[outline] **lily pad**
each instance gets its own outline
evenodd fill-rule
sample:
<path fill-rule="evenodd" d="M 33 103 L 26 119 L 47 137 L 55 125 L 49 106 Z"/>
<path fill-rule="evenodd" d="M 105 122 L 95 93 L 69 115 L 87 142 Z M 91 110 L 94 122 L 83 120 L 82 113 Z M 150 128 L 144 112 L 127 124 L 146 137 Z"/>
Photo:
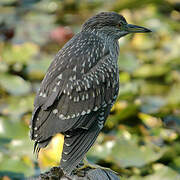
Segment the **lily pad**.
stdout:
<path fill-rule="evenodd" d="M 1 86 L 9 93 L 13 95 L 24 95 L 30 92 L 31 88 L 31 86 L 29 82 L 24 80 L 24 79 L 19 76 L 15 75 L 5 74 L 0 74 L 0 86 Z"/>
<path fill-rule="evenodd" d="M 155 161 L 161 158 L 164 153 L 165 153 L 166 149 L 167 148 L 162 148 L 158 150 L 157 151 L 157 146 L 155 149 L 155 146 L 152 146 L 149 144 L 141 146 L 138 146 L 138 145 L 137 141 L 128 137 L 128 138 L 121 137 L 116 141 L 116 145 L 112 148 L 112 152 L 111 157 L 119 166 L 120 167 L 126 168 L 129 167 L 142 167 L 145 165 Z"/>
<path fill-rule="evenodd" d="M 127 179 L 130 180 L 179 180 L 180 178 L 180 174 L 179 174 L 175 171 L 168 167 L 161 164 L 156 164 L 158 165 L 155 165 L 157 169 L 155 169 L 155 171 L 152 175 L 144 176 L 146 177 L 133 176 L 130 178 Z"/>
<path fill-rule="evenodd" d="M 0 137 L 4 138 L 15 139 L 23 139 L 27 137 L 28 136 L 29 128 L 24 123 L 11 120 L 12 119 L 4 118 L 0 118 Z"/>
<path fill-rule="evenodd" d="M 166 116 L 163 120 L 164 125 L 168 128 L 174 129 L 176 131 L 180 134 L 180 117 L 176 116 L 178 117 L 174 116 L 171 115 L 172 116 L 168 115 L 170 116 Z"/>
<path fill-rule="evenodd" d="M 115 138 L 114 140 L 106 141 L 105 143 L 101 144 L 95 144 L 92 148 L 88 153 L 88 159 L 89 157 L 92 161 L 93 159 L 93 162 L 96 162 L 101 159 L 102 160 L 107 160 L 111 153 L 112 149 L 116 142 L 115 143 Z"/>
<path fill-rule="evenodd" d="M 27 96 L 22 97 L 24 98 L 17 96 L 13 96 L 15 97 L 10 96 L 9 98 L 5 98 L 2 100 L 2 104 L 0 104 L 0 113 L 5 116 L 7 116 L 7 115 L 13 118 L 14 119 L 20 119 L 20 117 L 24 114 L 28 112 L 30 112 L 34 109 L 33 108 L 34 95 L 31 95 Z"/>
<path fill-rule="evenodd" d="M 51 62 L 51 58 L 47 59 L 42 59 L 38 61 L 36 59 L 36 61 L 34 60 L 29 62 L 26 70 L 28 75 L 30 79 L 37 80 L 42 80 Z"/>
<path fill-rule="evenodd" d="M 164 75 L 170 71 L 168 70 L 170 70 L 168 66 L 162 65 L 163 64 L 159 65 L 155 64 L 156 65 L 150 64 L 146 64 L 144 65 L 139 68 L 133 73 L 134 77 L 145 78 L 155 77 L 159 77 Z"/>
<path fill-rule="evenodd" d="M 147 113 L 155 113 L 159 111 L 160 109 L 161 108 L 167 104 L 167 102 L 165 98 L 158 96 L 145 96 L 141 98 L 142 104 L 141 108 L 140 106 L 142 112 Z"/>
<path fill-rule="evenodd" d="M 120 54 L 119 58 L 118 63 L 120 70 L 131 72 L 132 72 L 139 67 L 139 63 L 137 58 L 136 60 L 136 57 L 132 54 Z"/>
<path fill-rule="evenodd" d="M 8 172 L 11 172 L 22 173 L 21 176 L 24 174 L 29 175 L 33 175 L 34 171 L 32 165 L 31 166 L 27 164 L 23 161 L 22 160 L 20 157 L 15 157 L 3 156 L 1 159 L 0 168 L 3 173 L 4 170 L 4 175 L 8 175 Z"/>
<path fill-rule="evenodd" d="M 132 81 L 134 82 L 130 82 L 123 84 L 120 83 L 119 94 L 119 98 L 122 99 L 128 99 L 133 97 L 137 94 L 139 89 L 139 85 L 138 82 Z"/>
<path fill-rule="evenodd" d="M 11 65 L 12 64 L 20 63 L 21 64 L 26 64 L 32 56 L 36 54 L 39 50 L 38 46 L 36 44 L 30 43 L 23 43 L 25 44 L 13 45 L 10 47 L 9 47 L 3 49 L 2 58 L 4 61 Z"/>
<path fill-rule="evenodd" d="M 169 103 L 169 104 L 173 105 L 180 104 L 180 92 L 179 94 L 180 90 L 180 83 L 176 83 L 178 84 L 174 84 L 171 88 L 168 95 L 167 99 Z"/>

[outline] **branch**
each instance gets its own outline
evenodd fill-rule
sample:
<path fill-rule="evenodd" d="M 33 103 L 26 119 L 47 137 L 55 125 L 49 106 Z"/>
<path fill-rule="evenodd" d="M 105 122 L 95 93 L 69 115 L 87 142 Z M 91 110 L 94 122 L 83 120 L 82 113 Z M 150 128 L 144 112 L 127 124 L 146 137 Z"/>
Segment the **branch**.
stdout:
<path fill-rule="evenodd" d="M 71 177 L 69 176 L 64 175 L 62 170 L 58 167 L 53 167 L 48 171 L 44 173 L 43 173 L 38 177 L 28 178 L 28 180 L 96 180 L 94 179 L 103 180 L 120 180 L 120 179 L 115 173 L 110 170 L 106 169 L 99 169 L 101 168 L 94 169 L 88 168 L 82 171 L 79 171 L 72 176 Z"/>

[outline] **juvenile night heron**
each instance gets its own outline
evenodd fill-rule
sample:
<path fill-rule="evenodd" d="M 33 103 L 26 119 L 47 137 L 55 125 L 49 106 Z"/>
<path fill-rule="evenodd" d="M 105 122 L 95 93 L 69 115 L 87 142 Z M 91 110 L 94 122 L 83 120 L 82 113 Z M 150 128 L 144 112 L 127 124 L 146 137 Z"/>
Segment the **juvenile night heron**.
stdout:
<path fill-rule="evenodd" d="M 117 98 L 119 87 L 119 72 L 117 63 L 119 51 L 118 39 L 130 33 L 136 33 L 151 32 L 149 29 L 134 25 L 128 24 L 123 16 L 113 12 L 102 12 L 88 19 L 83 25 L 81 31 L 72 38 L 57 54 L 51 64 L 41 84 L 39 92 L 37 94 L 34 105 L 34 110 L 31 122 L 31 139 L 35 141 L 34 149 L 38 153 L 40 149 L 46 147 L 53 136 L 57 133 L 61 133 L 65 135 L 62 157 L 60 165 L 65 174 L 70 174 L 76 167 L 93 144 L 104 125 L 111 108 Z"/>

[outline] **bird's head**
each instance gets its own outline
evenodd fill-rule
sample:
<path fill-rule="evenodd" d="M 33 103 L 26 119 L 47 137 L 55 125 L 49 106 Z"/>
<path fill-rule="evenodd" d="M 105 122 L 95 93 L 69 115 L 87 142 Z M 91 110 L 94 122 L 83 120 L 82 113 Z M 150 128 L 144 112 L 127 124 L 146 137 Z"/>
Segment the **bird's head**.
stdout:
<path fill-rule="evenodd" d="M 115 39 L 119 39 L 121 37 L 126 35 L 130 33 L 145 33 L 150 32 L 152 31 L 148 29 L 140 26 L 129 24 L 127 22 L 125 18 L 121 15 L 117 13 L 113 12 L 102 12 L 90 18 L 84 23 L 82 27 L 82 31 L 96 32 L 106 34 L 115 38 Z"/>

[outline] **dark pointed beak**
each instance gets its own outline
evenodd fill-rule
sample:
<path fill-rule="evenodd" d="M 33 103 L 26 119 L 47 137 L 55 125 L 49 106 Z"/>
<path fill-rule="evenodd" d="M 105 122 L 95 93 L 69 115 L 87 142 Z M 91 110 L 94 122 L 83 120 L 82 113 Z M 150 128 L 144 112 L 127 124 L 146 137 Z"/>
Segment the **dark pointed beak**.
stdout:
<path fill-rule="evenodd" d="M 128 33 L 145 33 L 152 32 L 152 31 L 144 27 L 139 26 L 130 24 L 127 24 L 126 29 L 127 27 L 126 31 L 127 29 Z"/>

